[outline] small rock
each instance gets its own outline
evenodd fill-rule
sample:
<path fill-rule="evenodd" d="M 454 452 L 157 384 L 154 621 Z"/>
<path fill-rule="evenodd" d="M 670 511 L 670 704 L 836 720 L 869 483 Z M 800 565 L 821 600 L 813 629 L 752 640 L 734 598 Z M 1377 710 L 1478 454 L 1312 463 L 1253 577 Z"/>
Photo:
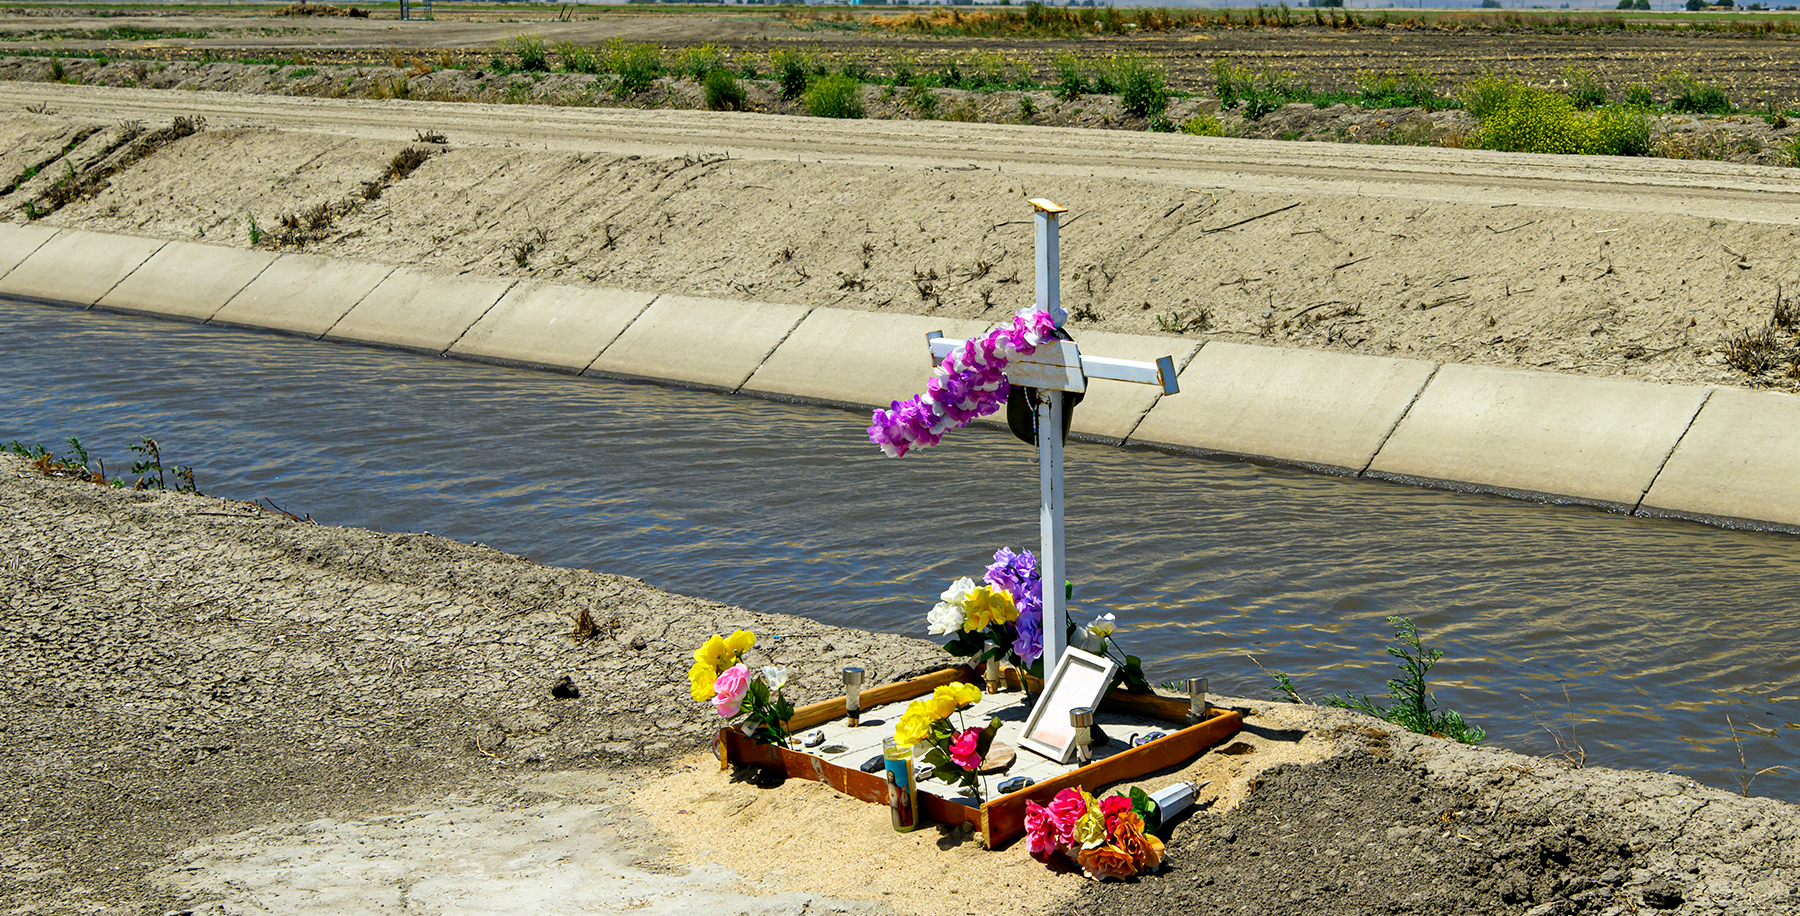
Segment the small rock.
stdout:
<path fill-rule="evenodd" d="M 1674 909 L 1680 907 L 1684 901 L 1684 897 L 1679 887 L 1664 878 L 1653 882 L 1643 889 L 1642 895 L 1646 904 L 1655 909 Z"/>
<path fill-rule="evenodd" d="M 642 637 L 634 637 L 629 644 L 632 650 L 641 651 L 647 647 L 647 643 Z"/>
<path fill-rule="evenodd" d="M 565 675 L 555 682 L 550 691 L 553 698 L 560 699 L 574 699 L 579 698 L 580 694 L 579 688 L 574 684 L 571 677 Z"/>

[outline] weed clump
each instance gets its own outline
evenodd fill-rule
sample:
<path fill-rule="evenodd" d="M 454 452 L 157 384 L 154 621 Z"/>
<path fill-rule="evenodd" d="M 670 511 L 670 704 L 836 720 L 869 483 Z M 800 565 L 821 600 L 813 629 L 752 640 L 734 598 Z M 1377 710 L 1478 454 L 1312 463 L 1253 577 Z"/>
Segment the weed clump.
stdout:
<path fill-rule="evenodd" d="M 812 77 L 812 64 L 811 55 L 797 51 L 783 49 L 773 53 L 770 58 L 770 66 L 779 87 L 781 98 L 785 101 L 797 101 L 806 93 Z"/>
<path fill-rule="evenodd" d="M 1427 682 L 1428 671 L 1443 657 L 1443 650 L 1424 648 L 1416 627 L 1410 619 L 1402 616 L 1389 616 L 1386 621 L 1393 627 L 1399 645 L 1386 647 L 1386 653 L 1398 659 L 1402 675 L 1387 681 L 1392 706 L 1381 704 L 1367 696 L 1327 697 L 1326 704 L 1333 707 L 1359 710 L 1421 734 L 1452 739 L 1465 744 L 1478 744 L 1485 736 L 1485 730 L 1469 724 L 1458 713 L 1438 706 Z M 1278 689 L 1283 696 L 1293 702 L 1304 702 L 1290 677 L 1283 672 L 1273 671 Z"/>
<path fill-rule="evenodd" d="M 810 114 L 816 117 L 851 119 L 863 118 L 862 84 L 853 78 L 839 74 L 822 78 L 804 93 L 804 104 Z"/>
<path fill-rule="evenodd" d="M 517 70 L 524 71 L 546 72 L 550 69 L 548 59 L 548 50 L 543 40 L 535 35 L 521 34 L 510 40 L 509 44 L 517 59 Z"/>
<path fill-rule="evenodd" d="M 1217 116 L 1209 114 L 1201 114 L 1190 118 L 1180 126 L 1180 131 L 1185 134 L 1208 137 L 1224 136 L 1224 125 Z"/>
<path fill-rule="evenodd" d="M 1663 78 L 1670 91 L 1669 109 L 1680 113 L 1721 115 L 1731 113 L 1734 108 L 1725 89 L 1716 83 L 1702 82 L 1678 69 L 1670 72 Z"/>
<path fill-rule="evenodd" d="M 1121 107 L 1129 116 L 1148 119 L 1160 116 L 1166 111 L 1170 96 L 1165 71 L 1161 65 L 1136 55 L 1127 55 L 1109 60 L 1112 80 L 1119 94 Z"/>
<path fill-rule="evenodd" d="M 619 38 L 608 39 L 599 56 L 602 69 L 616 74 L 618 79 L 618 92 L 622 96 L 646 91 L 653 87 L 657 78 L 663 74 L 665 67 L 661 46 L 651 43 L 628 42 Z"/>
<path fill-rule="evenodd" d="M 706 108 L 715 111 L 743 111 L 746 105 L 746 94 L 736 76 L 728 70 L 719 68 L 713 70 L 706 75 L 704 83 L 704 93 Z"/>

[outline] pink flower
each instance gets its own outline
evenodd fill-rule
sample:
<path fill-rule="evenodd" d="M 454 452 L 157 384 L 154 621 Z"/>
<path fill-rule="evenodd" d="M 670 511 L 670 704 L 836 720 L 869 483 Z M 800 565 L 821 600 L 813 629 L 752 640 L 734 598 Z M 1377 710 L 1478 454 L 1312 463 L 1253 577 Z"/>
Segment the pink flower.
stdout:
<path fill-rule="evenodd" d="M 722 717 L 731 718 L 738 714 L 749 684 L 748 668 L 743 664 L 739 663 L 720 673 L 714 682 L 713 687 L 715 694 L 712 701 Z"/>
<path fill-rule="evenodd" d="M 1040 859 L 1047 859 L 1057 851 L 1058 844 L 1055 818 L 1050 811 L 1034 802 L 1028 801 L 1026 805 L 1025 826 L 1029 851 L 1031 855 Z"/>
<path fill-rule="evenodd" d="M 953 763 L 969 771 L 975 771 L 981 766 L 982 758 L 978 750 L 981 731 L 976 728 L 968 728 L 956 735 L 950 743 L 950 755 Z"/>
<path fill-rule="evenodd" d="M 1132 810 L 1131 803 L 1127 797 L 1119 795 L 1112 795 L 1101 800 L 1100 805 L 1102 812 L 1106 819 L 1106 824 L 1110 832 L 1118 816 L 1122 813 Z"/>
<path fill-rule="evenodd" d="M 1074 844 L 1074 832 L 1076 824 L 1087 812 L 1087 804 L 1079 789 L 1070 788 L 1063 790 L 1056 795 L 1048 809 L 1054 821 L 1058 844 L 1065 848 L 1072 848 Z"/>

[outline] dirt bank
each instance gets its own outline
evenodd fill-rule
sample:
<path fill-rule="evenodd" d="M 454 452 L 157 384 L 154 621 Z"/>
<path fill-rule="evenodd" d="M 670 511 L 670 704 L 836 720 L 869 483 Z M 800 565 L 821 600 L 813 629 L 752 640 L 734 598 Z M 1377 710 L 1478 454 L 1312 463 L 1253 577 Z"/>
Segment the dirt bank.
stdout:
<path fill-rule="evenodd" d="M 1049 196 L 1074 211 L 1063 235 L 1063 285 L 1075 328 L 1160 334 L 1694 383 L 1795 386 L 1793 326 L 1774 331 L 1766 367 L 1753 377 L 1727 363 L 1728 344 L 1764 326 L 1800 285 L 1792 259 L 1800 201 L 1791 171 L 1716 163 L 1559 157 L 1329 144 L 1298 144 L 996 125 L 840 121 L 758 115 L 308 99 L 2 83 L 0 210 L 22 222 L 34 208 L 42 224 L 234 245 L 275 244 L 281 224 L 307 225 L 306 251 L 462 273 L 535 277 L 657 291 L 988 319 L 1030 302 L 1032 270 L 1028 196 Z M 442 133 L 430 160 L 371 199 L 367 190 L 422 130 Z M 205 130 L 142 150 L 141 136 L 181 113 L 205 116 Z"/>
<path fill-rule="evenodd" d="M 698 904 L 734 912 L 976 913 L 1134 911 L 1302 913 L 1795 913 L 1800 861 L 1800 809 L 1774 800 L 1741 798 L 1672 776 L 1592 769 L 1414 736 L 1350 712 L 1227 699 L 1248 714 L 1245 731 L 1186 770 L 1151 779 L 1211 779 L 1202 810 L 1173 828 L 1170 869 L 1135 883 L 1100 887 L 1032 864 L 1019 846 L 987 854 L 953 831 L 893 836 L 878 809 L 803 785 L 756 790 L 696 756 L 716 718 L 686 697 L 684 671 L 691 646 L 707 633 L 747 626 L 761 637 L 753 661 L 789 665 L 801 700 L 825 696 L 839 667 L 854 660 L 882 682 L 943 661 L 935 645 L 685 599 L 621 577 L 539 566 L 525 559 L 433 537 L 321 527 L 218 498 L 112 490 L 40 477 L 21 460 L 0 456 L 0 701 L 8 709 L 0 752 L 0 905 L 15 913 L 244 913 L 521 911 L 552 904 L 571 912 L 678 912 Z M 583 610 L 597 626 L 586 640 L 569 635 Z M 559 700 L 550 689 L 566 675 L 581 695 Z"/>

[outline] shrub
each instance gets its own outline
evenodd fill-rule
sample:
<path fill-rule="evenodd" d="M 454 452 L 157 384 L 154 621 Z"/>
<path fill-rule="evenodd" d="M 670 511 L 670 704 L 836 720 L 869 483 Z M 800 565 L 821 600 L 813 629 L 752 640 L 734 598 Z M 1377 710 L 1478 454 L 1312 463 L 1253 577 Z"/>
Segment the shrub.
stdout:
<path fill-rule="evenodd" d="M 938 96 L 929 88 L 921 84 L 914 84 L 908 88 L 905 99 L 907 105 L 914 110 L 918 119 L 925 120 L 935 120 L 937 115 Z"/>
<path fill-rule="evenodd" d="M 1644 156 L 1651 152 L 1651 125 L 1649 116 L 1641 109 L 1624 106 L 1607 106 L 1593 112 L 1587 125 L 1583 152 L 1593 155 Z"/>
<path fill-rule="evenodd" d="M 706 74 L 704 81 L 704 93 L 706 106 L 709 110 L 720 111 L 739 111 L 744 110 L 746 98 L 744 90 L 734 74 L 723 68 L 717 68 Z"/>
<path fill-rule="evenodd" d="M 1223 136 L 1224 132 L 1223 124 L 1218 117 L 1210 114 L 1201 114 L 1190 118 L 1181 125 L 1180 129 L 1182 133 L 1197 136 L 1215 137 Z"/>
<path fill-rule="evenodd" d="M 1561 94 L 1520 86 L 1508 99 L 1480 120 L 1477 143 L 1480 148 L 1500 151 L 1574 154 L 1582 152 L 1584 145 L 1583 123 L 1570 100 Z"/>
<path fill-rule="evenodd" d="M 1166 111 L 1170 95 L 1167 85 L 1165 72 L 1161 65 L 1135 55 L 1130 55 L 1113 59 L 1111 65 L 1119 91 L 1121 108 L 1129 115 L 1140 118 L 1153 118 L 1161 115 Z"/>
<path fill-rule="evenodd" d="M 520 71 L 546 71 L 550 69 L 548 61 L 548 50 L 543 40 L 536 35 L 522 34 L 511 39 L 510 45 L 518 60 L 517 66 Z"/>
<path fill-rule="evenodd" d="M 805 106 L 810 114 L 816 117 L 858 119 L 864 116 L 862 97 L 862 84 L 853 78 L 838 74 L 822 78 L 805 91 L 803 98 Z"/>
<path fill-rule="evenodd" d="M 799 52 L 785 49 L 774 52 L 770 58 L 770 67 L 779 86 L 781 98 L 787 101 L 796 101 L 806 92 L 811 79 L 810 56 Z"/>
<path fill-rule="evenodd" d="M 1488 74 L 1460 86 L 1457 95 L 1464 109 L 1477 120 L 1483 120 L 1510 102 L 1515 95 L 1527 87 L 1517 80 Z"/>
<path fill-rule="evenodd" d="M 1654 99 L 1653 92 L 1650 86 L 1642 84 L 1633 84 L 1626 89 L 1626 104 L 1631 107 L 1642 109 L 1651 109 L 1654 105 Z"/>

